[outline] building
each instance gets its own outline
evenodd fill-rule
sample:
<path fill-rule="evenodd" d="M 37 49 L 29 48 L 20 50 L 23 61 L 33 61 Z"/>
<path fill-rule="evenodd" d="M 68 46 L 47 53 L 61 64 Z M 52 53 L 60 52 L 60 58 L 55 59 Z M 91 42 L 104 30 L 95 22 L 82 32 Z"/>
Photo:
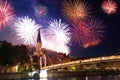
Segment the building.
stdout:
<path fill-rule="evenodd" d="M 34 53 L 32 53 L 34 54 L 30 56 L 32 56 L 31 59 L 31 64 L 34 65 L 38 66 L 40 68 L 46 66 L 46 55 L 43 49 L 42 48 L 42 41 L 41 40 L 40 29 L 38 29 L 38 33 L 37 40 L 36 49 Z"/>

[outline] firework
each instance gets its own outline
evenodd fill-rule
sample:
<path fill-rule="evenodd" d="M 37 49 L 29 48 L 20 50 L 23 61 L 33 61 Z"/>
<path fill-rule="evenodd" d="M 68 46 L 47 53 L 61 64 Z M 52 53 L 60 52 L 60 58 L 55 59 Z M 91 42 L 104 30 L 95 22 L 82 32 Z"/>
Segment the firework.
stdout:
<path fill-rule="evenodd" d="M 108 14 L 112 14 L 116 12 L 117 10 L 117 5 L 115 1 L 109 0 L 107 0 L 103 2 L 102 7 L 103 11 Z"/>
<path fill-rule="evenodd" d="M 35 45 L 36 40 L 37 38 L 38 28 L 40 28 L 40 25 L 36 24 L 35 20 L 31 19 L 27 16 L 23 17 L 25 18 L 17 18 L 19 19 L 15 22 L 14 27 L 14 29 L 19 40 L 21 40 L 22 43 L 26 45 Z"/>
<path fill-rule="evenodd" d="M 41 5 L 40 7 L 39 5 L 39 7 L 35 9 L 37 14 L 40 16 L 45 16 L 47 13 L 47 7 Z"/>
<path fill-rule="evenodd" d="M 90 46 L 93 46 L 99 44 L 101 42 L 101 38 L 103 38 L 105 34 L 104 25 L 103 27 L 103 22 L 98 19 L 94 18 L 95 17 L 91 18 L 90 16 L 90 18 L 83 22 L 80 21 L 76 22 L 76 24 L 74 28 L 73 26 L 72 34 L 72 38 L 74 42 L 80 44 L 78 45 L 82 45 L 85 49 L 86 48 Z"/>
<path fill-rule="evenodd" d="M 88 41 L 90 37 L 90 28 L 89 27 L 87 28 L 85 24 L 85 22 L 77 21 L 78 22 L 74 23 L 74 25 L 72 29 L 72 41 L 77 44 L 80 45 L 82 45 Z"/>
<path fill-rule="evenodd" d="M 0 0 L 0 30 L 4 27 L 9 24 L 10 20 L 11 22 L 14 16 L 14 12 L 13 9 L 10 4 L 6 1 L 2 0 Z"/>
<path fill-rule="evenodd" d="M 47 28 L 45 33 L 46 37 L 46 39 L 47 43 L 45 47 L 47 47 L 49 49 L 54 50 L 58 52 L 62 52 L 68 54 L 69 53 L 69 49 L 67 45 L 69 43 L 70 39 L 70 35 L 69 30 L 71 29 L 69 29 L 67 24 L 61 22 L 61 19 L 57 20 L 51 21 L 49 23 L 49 27 Z"/>
<path fill-rule="evenodd" d="M 102 38 L 105 37 L 106 32 L 105 31 L 105 26 L 104 26 L 102 21 L 101 21 L 97 18 L 92 17 L 94 18 L 92 18 L 91 16 L 90 18 L 86 20 L 87 27 L 89 27 L 90 32 L 90 36 L 89 40 L 85 43 L 83 44 L 85 48 L 89 46 L 91 46 L 98 45 L 101 41 Z"/>
<path fill-rule="evenodd" d="M 74 0 L 73 2 L 70 0 L 71 1 L 66 1 L 64 0 L 62 3 L 62 10 L 63 16 L 67 18 L 68 19 L 73 20 L 80 19 L 84 19 L 89 16 L 89 14 L 91 13 L 90 9 L 91 10 L 90 6 L 86 3 L 79 0 Z"/>

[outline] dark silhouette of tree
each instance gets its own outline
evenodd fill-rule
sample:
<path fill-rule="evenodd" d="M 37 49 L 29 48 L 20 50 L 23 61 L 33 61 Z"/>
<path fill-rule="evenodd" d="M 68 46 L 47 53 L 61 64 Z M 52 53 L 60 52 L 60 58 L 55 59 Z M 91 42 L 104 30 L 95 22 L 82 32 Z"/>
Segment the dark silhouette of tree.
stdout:
<path fill-rule="evenodd" d="M 11 52 L 12 48 L 10 43 L 8 43 L 5 41 L 3 41 L 0 48 L 0 64 L 6 66 L 12 64 L 11 57 L 12 59 L 11 55 Z"/>
<path fill-rule="evenodd" d="M 12 44 L 5 41 L 0 41 L 0 65 L 3 66 L 12 66 L 17 64 L 20 63 L 22 64 L 28 61 L 29 58 L 27 53 L 28 53 L 27 47 L 24 45 L 19 45 L 21 46 L 17 45 L 12 45 Z"/>

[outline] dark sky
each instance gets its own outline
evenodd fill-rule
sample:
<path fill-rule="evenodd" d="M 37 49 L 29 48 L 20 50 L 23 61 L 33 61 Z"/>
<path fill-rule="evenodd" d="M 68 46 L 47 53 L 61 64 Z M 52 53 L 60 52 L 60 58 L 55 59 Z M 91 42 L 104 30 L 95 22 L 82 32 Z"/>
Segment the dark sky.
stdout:
<path fill-rule="evenodd" d="M 72 45 L 70 46 L 71 50 L 71 54 L 78 57 L 86 56 L 91 57 L 96 56 L 100 56 L 108 54 L 117 50 L 119 50 L 120 46 L 120 2 L 119 0 L 115 0 L 118 6 L 117 11 L 117 12 L 111 15 L 104 13 L 102 9 L 101 10 L 101 5 L 104 0 L 83 0 L 88 2 L 92 8 L 92 12 L 91 15 L 97 17 L 98 17 L 103 21 L 105 26 L 106 26 L 106 34 L 105 38 L 103 38 L 101 43 L 95 46 L 92 46 L 87 48 L 83 48 L 78 45 Z M 47 13 L 45 17 L 46 21 L 48 19 L 58 19 L 60 18 L 64 20 L 62 21 L 66 21 L 66 19 L 62 16 L 61 11 L 61 4 L 62 0 L 8 0 L 11 4 L 15 11 L 16 16 L 19 17 L 29 15 L 31 17 L 36 19 L 36 22 L 38 18 L 36 17 L 35 12 L 34 10 L 36 6 L 40 6 L 41 5 L 46 6 L 47 10 Z M 13 35 L 9 36 L 5 33 L 8 33 L 12 30 L 9 30 L 9 27 L 5 27 L 0 33 L 0 40 L 2 40 L 13 41 L 9 38 Z M 43 21 L 44 22 L 39 22 L 44 25 L 46 25 L 47 24 Z"/>

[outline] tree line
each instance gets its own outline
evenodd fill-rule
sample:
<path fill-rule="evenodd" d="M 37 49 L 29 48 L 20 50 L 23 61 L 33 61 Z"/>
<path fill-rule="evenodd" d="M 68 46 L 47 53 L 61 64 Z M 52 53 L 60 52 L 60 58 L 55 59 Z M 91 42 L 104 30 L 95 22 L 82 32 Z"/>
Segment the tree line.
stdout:
<path fill-rule="evenodd" d="M 4 66 L 2 67 L 9 66 L 13 66 L 19 63 L 22 64 L 26 63 L 27 61 L 28 63 L 29 58 L 28 51 L 27 47 L 24 45 L 13 45 L 10 43 L 6 41 L 0 41 L 0 66 Z"/>

